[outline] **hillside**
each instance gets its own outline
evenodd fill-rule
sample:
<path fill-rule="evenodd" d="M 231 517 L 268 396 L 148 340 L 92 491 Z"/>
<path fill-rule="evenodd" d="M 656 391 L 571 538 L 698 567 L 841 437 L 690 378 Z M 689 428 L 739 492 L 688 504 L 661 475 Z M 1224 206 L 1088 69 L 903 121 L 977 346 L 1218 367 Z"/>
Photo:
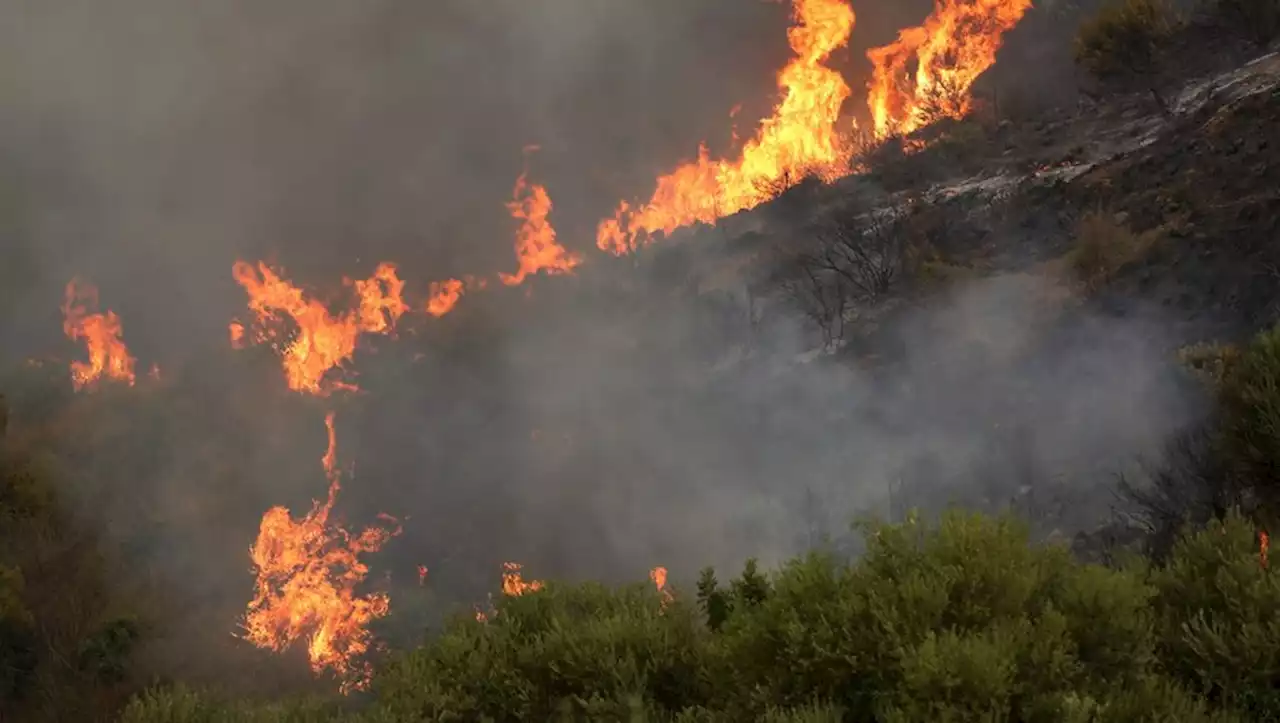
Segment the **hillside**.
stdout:
<path fill-rule="evenodd" d="M 129 288 L 160 314 L 135 360 L 133 318 L 78 278 L 66 285 L 62 328 L 80 354 L 66 359 L 6 349 L 27 361 L 0 372 L 0 721 L 138 723 L 409 723 L 413 721 L 986 721 L 1222 723 L 1280 718 L 1280 580 L 1269 568 L 1269 536 L 1280 517 L 1280 134 L 1280 16 L 1266 0 L 1186 2 L 1183 15 L 1155 0 L 1073 4 L 999 0 L 982 27 L 950 38 L 985 59 L 961 86 L 879 87 L 903 105 L 849 133 L 844 79 L 823 64 L 856 25 L 844 2 L 795 0 L 787 93 L 736 158 L 701 155 L 660 179 L 650 203 L 618 204 L 587 251 L 557 236 L 550 195 L 525 165 L 508 202 L 518 263 L 494 274 L 415 277 L 415 267 L 379 261 L 366 278 L 340 264 L 377 250 L 325 246 L 293 278 L 273 261 L 237 256 L 229 264 L 236 306 Z M 799 77 L 817 88 L 818 110 L 787 114 Z M 968 0 L 939 0 L 927 21 L 974 11 Z M 804 156 L 795 168 L 769 168 L 780 148 Z M 1063 80 L 1070 46 L 1088 83 Z M 993 68 L 1002 32 L 1025 33 Z M 943 53 L 938 77 L 971 68 Z"/>

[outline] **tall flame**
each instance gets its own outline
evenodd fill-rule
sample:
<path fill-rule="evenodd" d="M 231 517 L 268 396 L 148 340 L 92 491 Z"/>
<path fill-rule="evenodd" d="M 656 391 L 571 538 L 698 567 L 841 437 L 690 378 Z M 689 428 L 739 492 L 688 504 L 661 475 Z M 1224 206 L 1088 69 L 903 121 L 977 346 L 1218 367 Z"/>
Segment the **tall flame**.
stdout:
<path fill-rule="evenodd" d="M 622 202 L 612 218 L 599 224 L 596 244 L 603 250 L 622 255 L 659 231 L 665 234 L 696 222 L 709 223 L 767 201 L 808 174 L 832 175 L 847 157 L 836 128 L 842 105 L 851 91 L 839 73 L 822 65 L 831 53 L 847 43 L 855 23 L 855 15 L 845 0 L 793 0 L 794 25 L 787 32 L 795 58 L 778 74 L 778 86 L 784 96 L 771 115 L 762 121 L 754 138 L 745 144 L 738 159 L 712 161 L 705 146 L 700 147 L 697 159 L 658 179 L 656 192 L 644 206 L 634 207 Z"/>
<path fill-rule="evenodd" d="M 526 175 L 522 174 L 517 180 L 513 193 L 513 199 L 507 206 L 513 218 L 521 221 L 515 246 L 519 267 L 515 274 L 499 274 L 503 283 L 512 286 L 522 283 L 527 276 L 542 271 L 552 274 L 567 274 L 582 262 L 581 256 L 569 252 L 557 242 L 556 233 L 548 219 L 553 204 L 544 186 L 527 183 Z"/>
<path fill-rule="evenodd" d="M 328 392 L 324 377 L 335 368 L 339 368 L 353 356 L 360 333 L 389 333 L 408 308 L 402 298 L 403 282 L 398 278 L 395 265 L 382 263 L 368 280 L 347 281 L 355 290 L 358 300 L 358 308 L 334 316 L 322 302 L 307 297 L 304 292 L 284 279 L 264 263 L 254 266 L 240 260 L 233 266 L 233 276 L 249 295 L 249 308 L 256 314 L 261 325 L 266 329 L 288 317 L 295 326 L 294 336 L 280 352 L 290 389 L 320 395 Z M 230 328 L 232 345 L 243 346 L 245 334 L 244 327 L 235 321 Z M 265 332 L 262 337 L 270 337 L 274 332 Z"/>
<path fill-rule="evenodd" d="M 368 574 L 368 566 L 358 560 L 360 554 L 379 550 L 399 529 L 369 528 L 356 535 L 329 520 L 341 484 L 337 463 L 333 412 L 325 416 L 329 442 L 322 462 L 330 484 L 326 502 L 314 502 L 311 511 L 296 521 L 283 505 L 268 510 L 262 518 L 259 535 L 249 552 L 257 574 L 256 591 L 243 620 L 243 637 L 255 645 L 278 652 L 286 649 L 299 640 L 306 639 L 311 668 L 317 675 L 329 669 L 343 681 L 343 691 L 363 687 L 368 679 L 368 664 L 360 659 L 367 653 L 372 640 L 368 625 L 389 612 L 389 597 L 384 593 L 357 594 L 355 590 Z"/>
<path fill-rule="evenodd" d="M 64 318 L 63 331 L 73 341 L 84 340 L 88 351 L 88 362 L 72 362 L 70 366 L 73 385 L 78 391 L 104 378 L 124 382 L 130 385 L 135 383 L 135 360 L 129 353 L 122 339 L 122 323 L 116 314 L 108 310 L 104 313 L 97 312 L 99 301 L 97 287 L 74 278 L 66 287 L 64 304 L 62 308 Z"/>
<path fill-rule="evenodd" d="M 969 112 L 971 103 L 970 89 L 975 80 L 994 63 L 1005 32 L 1014 27 L 1032 5 L 1032 0 L 935 0 L 934 10 L 922 25 L 903 29 L 894 43 L 867 51 L 874 68 L 869 86 L 868 103 L 877 137 L 908 133 L 942 117 L 961 117 Z"/>
<path fill-rule="evenodd" d="M 1266 568 L 1268 567 L 1269 540 L 1269 534 L 1265 531 L 1260 531 L 1259 536 L 1259 557 L 1261 567 Z"/>

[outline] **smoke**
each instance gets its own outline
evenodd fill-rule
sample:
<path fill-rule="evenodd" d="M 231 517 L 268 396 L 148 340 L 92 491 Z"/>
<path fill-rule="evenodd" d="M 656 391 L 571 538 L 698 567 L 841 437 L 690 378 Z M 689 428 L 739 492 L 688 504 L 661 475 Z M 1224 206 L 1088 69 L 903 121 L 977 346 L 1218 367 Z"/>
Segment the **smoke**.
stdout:
<path fill-rule="evenodd" d="M 84 508 L 162 588 L 177 613 L 166 646 L 223 645 L 250 592 L 246 553 L 263 510 L 282 503 L 299 513 L 323 493 L 324 411 L 336 407 L 339 461 L 353 466 L 336 510 L 359 524 L 381 511 L 402 518 L 405 530 L 373 564 L 392 581 L 392 611 L 412 610 L 417 564 L 430 567 L 431 613 L 493 590 L 502 560 L 524 562 L 527 576 L 640 580 L 651 565 L 667 565 L 677 585 L 704 564 L 735 565 L 748 555 L 777 560 L 842 529 L 853 513 L 951 499 L 998 505 L 1021 487 L 1089 490 L 1132 454 L 1154 450 L 1164 434 L 1192 413 L 1171 376 L 1159 324 L 1043 311 L 1041 279 L 1013 276 L 977 283 L 924 308 L 893 311 L 874 347 L 901 351 L 880 369 L 813 355 L 814 340 L 796 314 L 774 301 L 757 320 L 735 282 L 721 292 L 701 269 L 731 263 L 714 249 L 695 264 L 676 249 L 660 250 L 639 264 L 594 255 L 592 229 L 619 199 L 647 194 L 655 176 L 693 153 L 699 140 L 728 144 L 728 110 L 741 102 L 740 130 L 769 108 L 775 73 L 786 59 L 786 4 L 670 0 L 438 1 L 8 0 L 0 33 L 0 168 L 12 230 L 0 238 L 5 263 L 0 348 L 15 358 L 74 352 L 60 338 L 59 302 L 65 281 L 78 274 L 96 283 L 143 367 L 158 360 L 168 382 L 71 400 L 17 399 L 27 416 L 64 402 L 76 424 L 63 470 Z M 396 339 L 367 338 L 355 355 L 361 394 L 320 401 L 289 394 L 268 350 L 229 351 L 225 324 L 245 308 L 230 273 L 233 260 L 277 259 L 296 281 L 334 290 L 342 276 L 364 277 L 381 260 L 397 261 L 412 285 L 463 274 L 514 270 L 512 224 L 503 207 L 531 142 L 543 149 L 530 160 L 532 180 L 546 184 L 557 207 L 552 217 L 567 247 L 592 254 L 580 274 L 470 295 L 443 320 L 414 318 Z M 865 50 L 928 11 L 925 3 L 859 3 L 854 46 L 837 61 L 856 87 Z M 213 652 L 198 661 L 176 652 L 174 660 L 225 672 L 225 657 Z M 685 235 L 690 248 L 714 244 L 710 233 Z"/>

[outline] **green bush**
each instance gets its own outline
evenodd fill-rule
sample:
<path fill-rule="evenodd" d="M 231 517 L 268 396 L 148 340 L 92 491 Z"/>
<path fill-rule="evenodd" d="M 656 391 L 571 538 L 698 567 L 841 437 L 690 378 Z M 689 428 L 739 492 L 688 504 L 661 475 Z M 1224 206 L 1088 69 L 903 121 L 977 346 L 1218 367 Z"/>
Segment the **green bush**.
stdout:
<path fill-rule="evenodd" d="M 1257 527 L 1234 513 L 1179 542 L 1168 565 L 1153 574 L 1152 582 L 1157 591 L 1154 603 L 1160 626 L 1160 657 L 1164 668 L 1189 689 L 1202 692 L 1211 700 L 1247 713 L 1255 720 L 1280 720 L 1280 691 L 1275 688 L 1276 675 L 1280 675 L 1280 620 L 1275 613 L 1280 607 L 1280 580 L 1262 561 Z"/>
<path fill-rule="evenodd" d="M 149 690 L 132 701 L 119 717 L 119 723 L 381 723 L 385 720 L 373 714 L 356 716 L 342 713 L 329 704 L 319 701 L 308 700 L 260 704 L 243 701 L 227 700 L 194 691 L 181 686 Z"/>
<path fill-rule="evenodd" d="M 771 704 L 793 706 L 817 700 L 838 704 L 853 720 L 988 719 L 1038 720 L 1064 709 L 1073 695 L 1085 694 L 1101 699 L 1145 679 L 1155 644 L 1147 603 L 1151 593 L 1138 573 L 1076 565 L 1063 548 L 1029 546 L 1026 528 L 1010 519 L 992 520 L 951 512 L 933 530 L 918 522 L 871 528 L 867 555 L 854 565 L 817 555 L 790 564 L 773 580 L 770 595 L 757 606 L 735 613 L 714 647 L 718 651 L 720 704 L 746 720 Z"/>
<path fill-rule="evenodd" d="M 1265 514 L 1269 516 L 1280 512 L 1280 492 L 1276 485 L 1280 468 L 1280 326 L 1259 334 L 1242 352 L 1224 362 L 1217 388 L 1220 408 L 1222 452 L 1234 473 L 1250 483 Z"/>
<path fill-rule="evenodd" d="M 436 640 L 393 661 L 374 682 L 383 709 L 403 720 L 629 720 L 640 712 L 666 716 L 707 701 L 704 655 L 707 632 L 694 608 L 678 600 L 666 604 L 650 583 L 612 591 L 597 584 L 566 586 L 551 584 L 543 590 L 517 597 L 503 597 L 486 623 L 465 616 L 453 622 Z"/>
<path fill-rule="evenodd" d="M 1096 15 L 1081 26 L 1075 41 L 1075 57 L 1078 64 L 1104 85 L 1122 90 L 1141 89 L 1149 91 L 1162 110 L 1169 111 L 1161 91 L 1171 39 L 1182 22 L 1165 0 L 1109 0 Z"/>

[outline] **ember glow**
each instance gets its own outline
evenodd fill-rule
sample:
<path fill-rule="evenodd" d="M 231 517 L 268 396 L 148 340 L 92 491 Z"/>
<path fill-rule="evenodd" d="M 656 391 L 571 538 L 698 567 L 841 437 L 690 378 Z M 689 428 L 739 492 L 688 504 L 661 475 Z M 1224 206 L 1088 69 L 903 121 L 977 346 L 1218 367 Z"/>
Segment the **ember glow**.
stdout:
<path fill-rule="evenodd" d="M 553 205 L 546 189 L 540 185 L 528 183 L 524 174 L 518 178 L 513 194 L 514 198 L 507 206 L 513 218 L 521 222 L 516 238 L 515 249 L 519 267 L 515 274 L 499 274 L 503 283 L 512 286 L 522 283 L 527 276 L 541 271 L 554 275 L 571 273 L 582 261 L 580 256 L 569 252 L 557 242 L 555 230 L 547 220 Z"/>
<path fill-rule="evenodd" d="M 295 521 L 286 507 L 273 507 L 262 518 L 259 535 L 249 552 L 257 575 L 256 592 L 243 621 L 243 638 L 260 647 L 279 652 L 305 638 L 312 670 L 317 674 L 330 671 L 342 681 L 344 692 L 363 687 L 368 681 L 369 667 L 362 657 L 368 652 L 372 639 L 367 625 L 389 613 L 389 597 L 384 593 L 357 594 L 356 589 L 368 575 L 368 567 L 358 559 L 361 554 L 380 550 L 400 529 L 370 528 L 354 535 L 329 519 L 341 484 L 337 463 L 333 413 L 326 416 L 329 444 L 322 461 L 330 484 L 326 502 L 315 501 L 309 513 Z"/>
<path fill-rule="evenodd" d="M 1264 531 L 1260 531 L 1259 536 L 1259 556 L 1261 567 L 1268 568 L 1269 538 L 1268 533 Z"/>
<path fill-rule="evenodd" d="M 935 0 L 934 10 L 922 25 L 903 29 L 894 43 L 868 51 L 867 56 L 873 64 L 873 74 L 869 84 L 868 103 L 877 138 L 908 133 L 942 117 L 960 118 L 969 112 L 971 103 L 970 89 L 976 79 L 994 63 L 1005 32 L 1013 28 L 1032 5 L 1032 0 Z"/>
<path fill-rule="evenodd" d="M 601 223 L 597 232 L 598 248 L 620 255 L 632 250 L 658 232 L 668 235 L 677 228 L 699 222 L 710 224 L 723 217 L 757 206 L 809 174 L 836 175 L 847 158 L 836 129 L 842 106 L 851 91 L 839 73 L 823 65 L 831 53 L 847 43 L 855 23 L 855 15 L 845 0 L 793 0 L 794 24 L 787 33 L 795 57 L 779 74 L 777 83 L 783 97 L 770 116 L 761 122 L 754 138 L 746 142 L 738 159 L 712 160 L 705 146 L 700 148 L 697 158 L 658 180 L 656 191 L 646 204 L 634 207 L 622 202 L 612 218 Z"/>
<path fill-rule="evenodd" d="M 361 333 L 389 333 L 408 308 L 402 299 L 403 286 L 393 265 L 385 263 L 380 265 L 369 279 L 346 282 L 356 290 L 357 308 L 334 315 L 322 301 L 311 298 L 262 262 L 255 266 L 238 261 L 233 268 L 233 276 L 249 295 L 249 307 L 255 314 L 261 328 L 255 339 L 261 342 L 278 338 L 284 333 L 282 326 L 287 321 L 292 323 L 292 335 L 283 346 L 278 345 L 289 388 L 294 390 L 324 396 L 332 387 L 353 388 L 349 384 L 328 380 L 325 375 L 352 359 Z M 234 322 L 231 327 L 232 344 L 242 346 L 246 333 L 242 325 Z"/>
<path fill-rule="evenodd" d="M 131 385 L 135 383 L 135 360 L 129 353 L 122 337 L 122 324 L 117 315 L 109 310 L 100 314 L 97 310 L 99 303 L 97 288 L 74 278 L 66 287 L 64 304 L 62 308 L 64 319 L 63 330 L 69 339 L 86 343 L 89 362 L 72 362 L 70 366 L 73 385 L 77 390 L 81 390 L 103 379 L 110 379 Z"/>

